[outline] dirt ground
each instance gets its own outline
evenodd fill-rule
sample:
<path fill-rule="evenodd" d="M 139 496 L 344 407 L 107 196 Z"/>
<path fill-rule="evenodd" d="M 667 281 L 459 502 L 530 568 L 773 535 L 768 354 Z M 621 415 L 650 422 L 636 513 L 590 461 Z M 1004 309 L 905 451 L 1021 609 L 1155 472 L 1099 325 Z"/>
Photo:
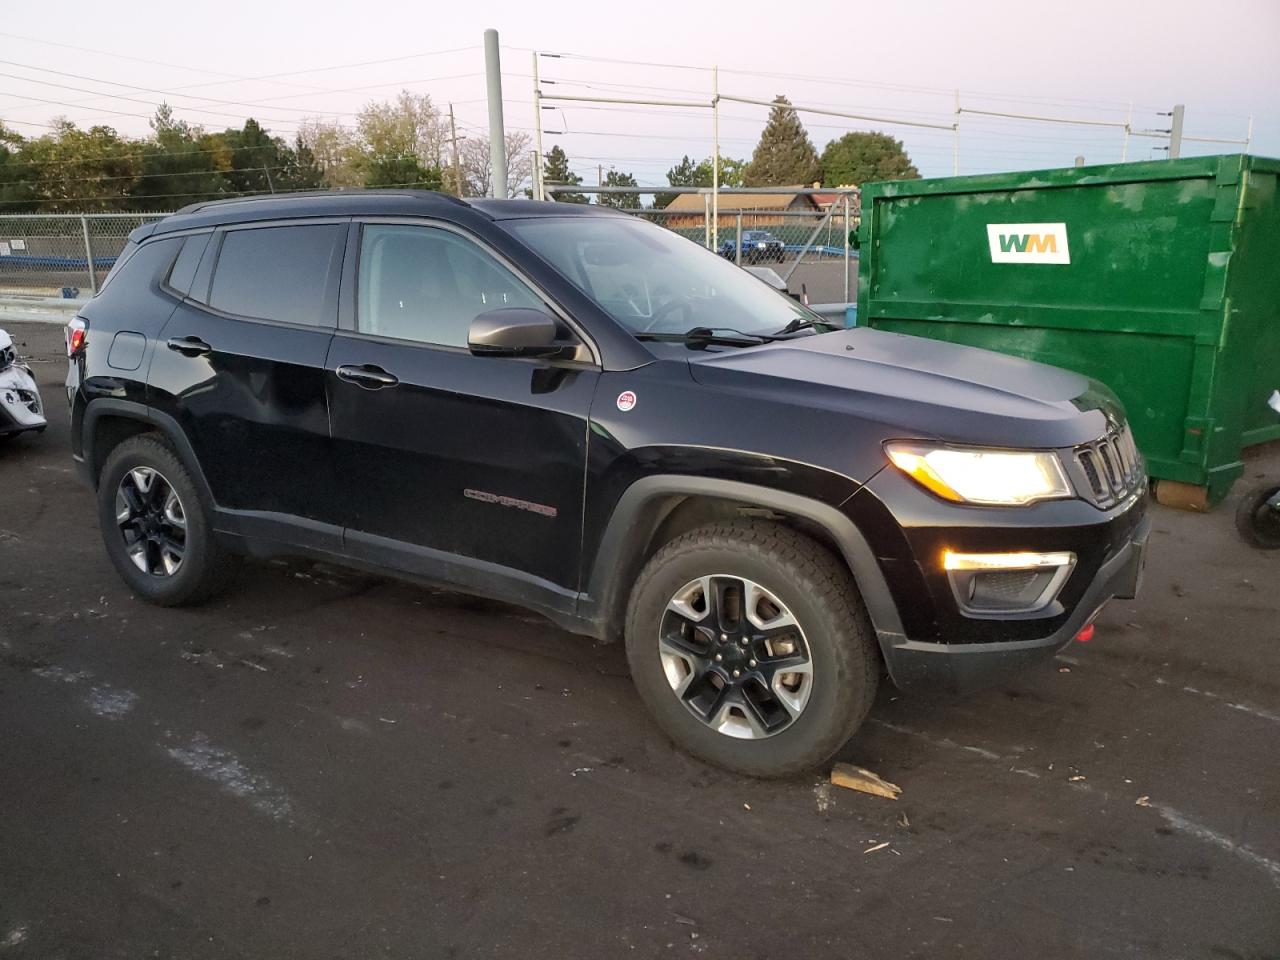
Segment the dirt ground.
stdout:
<path fill-rule="evenodd" d="M 197 610 L 159 610 L 133 598 L 107 564 L 89 495 L 69 456 L 59 327 L 9 324 L 21 351 L 32 354 L 51 419 L 48 432 L 0 447 L 0 958 L 733 957 L 1045 957 L 1262 958 L 1280 953 L 1280 555 L 1255 552 L 1235 536 L 1231 501 L 1204 516 L 1156 508 L 1144 595 L 1105 610 L 1094 640 L 998 688 L 965 698 L 906 697 L 885 684 L 870 719 L 841 755 L 903 787 L 897 802 L 830 787 L 821 775 L 767 784 L 712 770 L 676 751 L 650 723 L 630 685 L 621 648 L 587 642 L 521 611 L 452 594 L 301 565 L 255 565 L 228 596 Z M 1249 478 L 1280 474 L 1280 450 L 1249 461 Z"/>

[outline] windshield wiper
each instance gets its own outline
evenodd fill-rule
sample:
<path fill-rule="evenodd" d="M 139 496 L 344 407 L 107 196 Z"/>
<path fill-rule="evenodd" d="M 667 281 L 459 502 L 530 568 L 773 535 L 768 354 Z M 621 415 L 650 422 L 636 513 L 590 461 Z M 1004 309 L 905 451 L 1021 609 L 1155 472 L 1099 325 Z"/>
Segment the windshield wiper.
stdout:
<path fill-rule="evenodd" d="M 832 325 L 820 318 L 808 318 L 799 316 L 791 321 L 773 336 L 778 337 L 790 334 L 806 329 L 820 327 L 829 327 Z M 829 332 L 824 329 L 822 332 Z"/>
<path fill-rule="evenodd" d="M 669 342 L 684 343 L 694 347 L 709 345 L 744 346 L 752 346 L 781 339 L 774 335 L 750 333 L 727 327 L 712 327 L 702 326 L 693 328 L 683 333 L 642 332 L 634 334 L 637 339 L 644 341 Z M 716 331 L 726 331 L 728 336 L 722 335 Z"/>

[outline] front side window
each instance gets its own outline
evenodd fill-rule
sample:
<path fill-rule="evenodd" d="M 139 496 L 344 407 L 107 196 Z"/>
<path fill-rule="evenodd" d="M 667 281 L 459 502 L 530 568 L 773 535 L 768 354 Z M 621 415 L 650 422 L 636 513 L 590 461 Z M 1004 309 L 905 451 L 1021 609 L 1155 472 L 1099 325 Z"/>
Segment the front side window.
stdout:
<path fill-rule="evenodd" d="M 225 233 L 217 260 L 208 302 L 213 308 L 244 317 L 315 326 L 332 326 L 335 321 L 331 288 L 337 281 L 347 228 L 345 224 L 315 224 L 232 230 Z"/>
<path fill-rule="evenodd" d="M 370 224 L 363 227 L 359 265 L 357 329 L 362 333 L 443 346 L 466 347 L 471 322 L 478 314 L 505 307 L 522 307 L 546 310 L 544 302 L 525 284 L 479 245 L 453 232 L 435 227 L 393 224 Z"/>

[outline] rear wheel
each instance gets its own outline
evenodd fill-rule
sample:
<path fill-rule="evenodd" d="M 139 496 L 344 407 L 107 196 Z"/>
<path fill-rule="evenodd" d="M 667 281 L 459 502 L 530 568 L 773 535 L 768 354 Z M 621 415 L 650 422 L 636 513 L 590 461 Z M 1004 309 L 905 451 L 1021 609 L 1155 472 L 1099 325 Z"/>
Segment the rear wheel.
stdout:
<path fill-rule="evenodd" d="M 702 759 L 737 772 L 760 777 L 781 777 L 803 772 L 828 761 L 853 734 L 870 708 L 879 678 L 878 659 L 871 629 L 846 567 L 819 544 L 779 524 L 762 521 L 737 521 L 698 528 L 668 543 L 647 564 L 632 595 L 627 616 L 626 647 L 634 683 L 660 725 L 677 744 Z"/>
<path fill-rule="evenodd" d="M 202 602 L 224 589 L 238 568 L 240 558 L 216 543 L 206 508 L 186 468 L 169 446 L 156 436 L 135 436 L 117 446 L 108 456 L 99 478 L 98 495 L 99 521 L 107 552 L 118 573 L 137 594 L 158 605 L 175 606 Z"/>

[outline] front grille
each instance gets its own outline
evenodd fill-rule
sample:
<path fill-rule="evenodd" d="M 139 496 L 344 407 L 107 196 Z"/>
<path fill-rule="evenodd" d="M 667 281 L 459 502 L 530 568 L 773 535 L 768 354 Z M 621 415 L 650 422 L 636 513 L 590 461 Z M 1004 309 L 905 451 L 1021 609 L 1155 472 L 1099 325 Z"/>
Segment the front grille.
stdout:
<path fill-rule="evenodd" d="M 1120 427 L 1112 427 L 1104 436 L 1093 442 L 1077 446 L 1074 451 L 1084 488 L 1081 492 L 1097 506 L 1108 507 L 1122 500 L 1140 488 L 1146 481 L 1145 464 L 1135 445 L 1130 427 L 1127 423 Z"/>

